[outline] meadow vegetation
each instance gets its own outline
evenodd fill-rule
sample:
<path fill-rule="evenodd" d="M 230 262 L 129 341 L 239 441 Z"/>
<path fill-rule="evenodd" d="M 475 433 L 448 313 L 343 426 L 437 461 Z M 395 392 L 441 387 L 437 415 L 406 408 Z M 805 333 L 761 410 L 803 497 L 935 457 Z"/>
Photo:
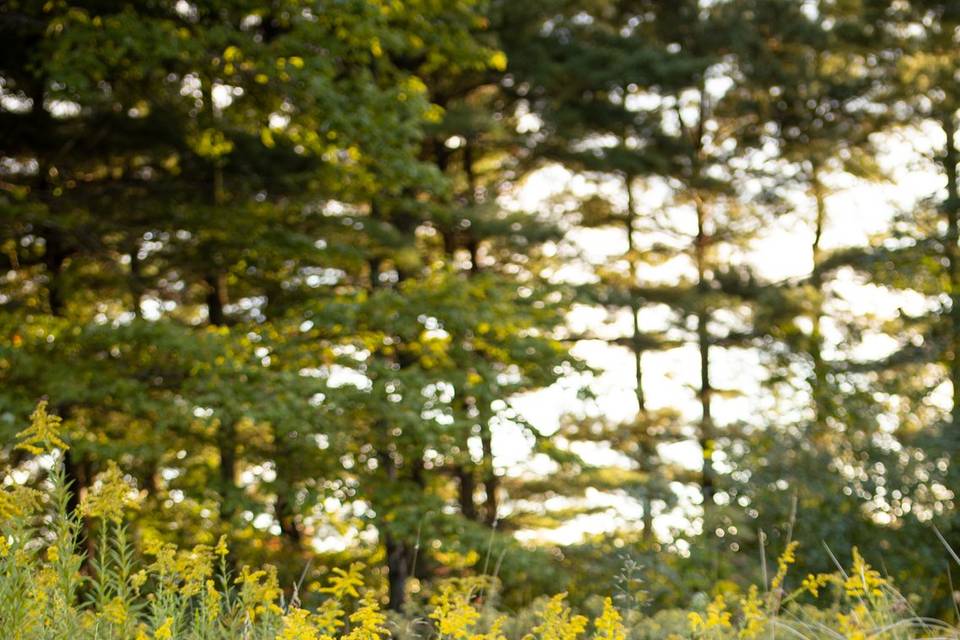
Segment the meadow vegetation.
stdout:
<path fill-rule="evenodd" d="M 33 456 L 23 464 L 28 473 L 9 475 L 0 494 L 0 635 L 21 640 L 101 639 L 106 640 L 330 640 L 377 640 L 381 638 L 455 640 L 649 640 L 658 639 L 751 640 L 777 637 L 864 640 L 957 636 L 956 627 L 914 615 L 910 603 L 854 549 L 851 565 L 833 572 L 797 577 L 789 575 L 799 546 L 794 540 L 785 546 L 767 585 L 752 585 L 744 592 L 718 584 L 713 594 L 698 594 L 688 610 L 663 610 L 649 616 L 638 604 L 643 594 L 620 591 L 615 598 L 598 592 L 585 603 L 582 613 L 573 610 L 562 593 L 543 598 L 519 611 L 498 610 L 498 578 L 490 575 L 440 580 L 401 612 L 382 611 L 383 593 L 365 586 L 363 565 L 355 562 L 346 569 L 334 568 L 322 581 L 308 580 L 308 567 L 296 584 L 280 584 L 275 567 L 234 566 L 225 537 L 189 548 L 130 535 L 125 515 L 138 507 L 140 494 L 114 463 L 98 476 L 77 510 L 70 510 L 70 487 L 63 470 L 63 454 L 70 446 L 61 438 L 60 419 L 40 404 L 31 417 L 31 424 L 18 434 L 17 448 Z M 93 522 L 93 554 L 82 536 L 84 518 Z M 314 592 L 314 607 L 303 605 L 304 593 Z"/>

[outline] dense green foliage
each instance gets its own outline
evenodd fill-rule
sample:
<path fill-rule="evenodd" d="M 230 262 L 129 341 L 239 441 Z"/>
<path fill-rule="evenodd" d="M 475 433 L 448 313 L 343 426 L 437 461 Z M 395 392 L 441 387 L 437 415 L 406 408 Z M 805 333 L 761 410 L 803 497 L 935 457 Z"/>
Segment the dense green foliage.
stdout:
<path fill-rule="evenodd" d="M 848 559 L 857 546 L 927 613 L 954 615 L 946 551 L 933 528 L 960 549 L 954 493 L 960 426 L 960 140 L 957 136 L 960 5 L 930 0 L 539 0 L 145 0 L 9 0 L 0 5 L 0 412 L 5 487 L 49 481 L 12 438 L 41 399 L 63 420 L 61 513 L 76 529 L 78 570 L 92 576 L 105 551 L 104 522 L 71 514 L 114 470 L 144 494 L 125 531 L 133 550 L 160 541 L 189 546 L 229 542 L 228 569 L 271 562 L 285 587 L 363 560 L 366 582 L 390 610 L 418 608 L 443 580 L 496 574 L 503 606 L 516 609 L 562 589 L 578 607 L 624 583 L 635 607 L 687 607 L 692 596 L 761 584 L 764 563 L 797 539 L 809 550 L 797 564 L 801 575 L 834 571 L 829 551 Z M 601 367 L 573 355 L 599 345 L 629 360 L 630 415 L 604 405 Z M 899 192 L 895 215 L 849 207 L 840 197 L 851 184 Z M 549 542 L 550 534 L 590 517 L 607 517 L 604 532 L 567 545 Z M 559 394 L 578 396 L 552 428 L 523 407 Z M 923 194 L 905 177 L 908 141 L 925 147 L 922 170 L 938 184 Z M 781 224 L 791 224 L 790 256 L 755 257 Z M 664 395 L 668 359 L 684 362 L 686 397 Z M 564 186 L 526 208 L 533 183 L 552 172 Z M 834 230 L 869 216 L 871 237 L 850 243 Z M 867 291 L 893 314 L 867 312 L 846 294 Z M 785 278 L 777 260 L 809 255 L 809 266 Z M 504 463 L 527 446 L 529 465 Z"/>

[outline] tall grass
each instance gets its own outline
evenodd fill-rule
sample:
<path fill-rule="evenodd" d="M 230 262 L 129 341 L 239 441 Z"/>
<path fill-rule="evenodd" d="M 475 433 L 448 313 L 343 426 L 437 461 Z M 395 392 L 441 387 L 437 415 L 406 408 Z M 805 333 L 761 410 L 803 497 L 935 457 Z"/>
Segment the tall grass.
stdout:
<path fill-rule="evenodd" d="M 768 585 L 751 587 L 745 594 L 718 594 L 685 611 L 664 611 L 648 617 L 632 606 L 619 611 L 611 598 L 598 594 L 585 612 L 573 612 L 561 593 L 508 616 L 496 611 L 490 593 L 496 581 L 486 577 L 452 579 L 433 585 L 424 610 L 389 616 L 380 609 L 381 594 L 364 586 L 362 564 L 334 569 L 319 590 L 326 599 L 313 610 L 301 607 L 297 584 L 282 588 L 272 567 L 231 569 L 226 541 L 183 549 L 157 539 L 133 543 L 124 515 L 137 507 L 137 493 L 117 466 L 111 464 L 88 489 L 79 507 L 74 510 L 62 463 L 67 444 L 61 439 L 59 418 L 49 415 L 43 402 L 32 415 L 30 426 L 19 434 L 16 446 L 32 455 L 33 486 L 15 480 L 20 476 L 9 471 L 0 490 L 0 638 L 31 640 L 221 640 L 379 640 L 386 637 L 450 640 L 615 640 L 666 639 L 741 640 L 764 639 L 897 640 L 924 637 L 957 637 L 956 627 L 915 616 L 906 600 L 855 551 L 849 570 L 803 577 L 790 589 L 788 575 L 797 547 L 791 543 L 779 558 L 777 571 Z M 81 539 L 83 530 L 95 531 L 92 546 Z M 83 518 L 94 526 L 82 527 Z"/>

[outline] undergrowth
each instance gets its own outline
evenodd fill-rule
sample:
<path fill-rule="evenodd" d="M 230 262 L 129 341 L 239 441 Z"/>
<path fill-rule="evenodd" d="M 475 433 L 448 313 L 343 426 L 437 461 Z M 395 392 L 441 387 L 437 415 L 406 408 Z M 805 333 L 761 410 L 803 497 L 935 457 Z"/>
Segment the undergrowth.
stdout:
<path fill-rule="evenodd" d="M 458 578 L 437 583 L 425 609 L 400 616 L 381 611 L 380 593 L 365 587 L 360 563 L 334 570 L 318 591 L 326 598 L 314 609 L 302 608 L 297 585 L 281 588 L 274 568 L 232 567 L 226 542 L 183 549 L 159 540 L 132 540 L 124 515 L 137 507 L 137 493 L 117 466 L 110 465 L 84 495 L 79 507 L 71 509 L 70 488 L 63 469 L 63 454 L 68 447 L 59 434 L 60 421 L 41 402 L 15 446 L 29 454 L 43 477 L 29 485 L 7 472 L 0 496 L 0 638 L 31 640 L 219 640 L 379 640 L 387 637 L 447 640 L 631 640 L 651 639 L 740 640 L 788 638 L 836 640 L 898 640 L 923 637 L 957 637 L 956 627 L 914 615 L 908 602 L 855 549 L 849 570 L 803 577 L 788 589 L 788 572 L 795 559 L 797 543 L 789 543 L 779 559 L 776 573 L 765 587 L 752 586 L 746 593 L 707 598 L 689 611 L 663 611 L 647 617 L 637 607 L 616 607 L 612 598 L 597 595 L 584 612 L 573 612 L 562 594 L 540 600 L 525 610 L 506 615 L 495 610 L 495 580 L 488 577 Z M 82 540 L 83 519 L 96 524 L 93 545 Z"/>

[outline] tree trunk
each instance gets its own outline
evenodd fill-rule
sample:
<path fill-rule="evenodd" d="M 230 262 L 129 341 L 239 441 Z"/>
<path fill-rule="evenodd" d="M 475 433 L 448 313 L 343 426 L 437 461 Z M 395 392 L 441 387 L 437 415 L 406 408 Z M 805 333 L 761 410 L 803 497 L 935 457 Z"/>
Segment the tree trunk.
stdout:
<path fill-rule="evenodd" d="M 302 546 L 303 535 L 292 504 L 288 494 L 292 489 L 286 486 L 282 486 L 277 488 L 277 496 L 274 507 L 276 516 L 283 536 L 284 536 L 293 548 L 299 551 Z"/>
<path fill-rule="evenodd" d="M 811 391 L 814 413 L 814 440 L 821 444 L 827 433 L 827 419 L 830 414 L 830 402 L 827 377 L 827 370 L 822 356 L 823 342 L 822 330 L 823 306 L 823 281 L 820 267 L 822 260 L 821 242 L 827 215 L 824 188 L 821 180 L 819 167 L 814 165 L 811 178 L 811 187 L 815 201 L 815 220 L 814 237 L 812 248 L 813 269 L 811 279 L 813 298 L 811 313 L 812 328 L 809 343 L 809 353 L 812 364 Z"/>
<path fill-rule="evenodd" d="M 484 510 L 484 523 L 491 527 L 495 527 L 499 519 L 499 492 L 500 478 L 496 473 L 493 461 L 492 442 L 492 434 L 488 423 L 484 421 L 482 425 L 481 440 L 483 454 L 485 499 Z"/>
<path fill-rule="evenodd" d="M 400 611 L 405 602 L 406 596 L 406 584 L 409 577 L 409 551 L 406 544 L 393 538 L 391 534 L 386 534 L 384 542 L 387 556 L 388 574 L 388 609 L 395 611 Z"/>
<path fill-rule="evenodd" d="M 630 308 L 632 327 L 632 337 L 631 350 L 634 359 L 635 379 L 635 398 L 637 406 L 636 420 L 640 423 L 645 421 L 647 417 L 646 399 L 643 384 L 643 367 L 642 362 L 644 350 L 641 345 L 642 335 L 639 316 L 640 310 L 640 301 L 631 291 L 630 296 Z M 635 287 L 639 282 L 639 262 L 636 250 L 634 234 L 637 214 L 635 200 L 632 188 L 634 180 L 632 174 L 624 177 L 627 202 L 625 229 L 627 240 L 627 257 L 630 269 L 630 286 Z M 648 486 L 640 498 L 642 513 L 642 540 L 646 543 L 653 542 L 653 517 L 652 510 L 653 498 Z M 640 444 L 640 459 L 637 461 L 641 471 L 646 471 L 649 476 L 656 471 L 651 463 L 654 453 L 653 449 L 656 445 L 647 441 L 649 434 L 644 430 L 640 437 L 644 439 Z"/>
<path fill-rule="evenodd" d="M 630 306 L 632 325 L 632 350 L 634 358 L 635 372 L 635 396 L 638 409 L 638 417 L 646 413 L 646 405 L 643 387 L 642 362 L 643 350 L 641 346 L 642 333 L 639 320 L 640 302 L 631 291 L 630 295 Z M 627 241 L 628 262 L 630 267 L 631 287 L 635 287 L 639 280 L 639 267 L 634 238 L 636 214 L 634 197 L 632 189 L 634 177 L 629 175 L 624 178 L 627 197 L 627 208 L 625 226 Z"/>
<path fill-rule="evenodd" d="M 225 308 L 229 301 L 228 295 L 226 275 L 222 272 L 208 274 L 205 279 L 208 289 L 206 301 L 209 323 L 214 326 L 223 326 L 225 323 Z"/>
<path fill-rule="evenodd" d="M 707 281 L 707 258 L 706 251 L 709 240 L 706 229 L 707 214 L 702 200 L 698 197 L 696 202 L 697 224 L 697 233 L 695 241 L 695 259 L 698 277 L 697 287 L 699 299 L 697 313 L 697 338 L 700 361 L 700 387 L 698 393 L 698 398 L 701 408 L 701 420 L 699 442 L 703 455 L 703 464 L 701 478 L 701 486 L 705 510 L 712 502 L 715 489 L 713 466 L 713 450 L 715 446 L 714 426 L 712 416 L 712 387 L 710 377 L 710 351 L 711 343 L 708 324 L 710 320 L 710 312 L 707 303 L 709 292 L 709 285 Z"/>
<path fill-rule="evenodd" d="M 142 311 L 141 304 L 144 292 L 143 280 L 141 270 L 141 263 L 138 256 L 139 248 L 139 242 L 134 242 L 129 253 L 130 263 L 130 292 L 132 300 L 132 310 L 136 318 L 142 318 Z"/>
<path fill-rule="evenodd" d="M 475 499 L 476 485 L 476 481 L 473 469 L 462 464 L 457 466 L 455 472 L 458 480 L 459 490 L 459 502 L 462 515 L 469 520 L 474 521 L 478 521 L 478 513 Z"/>
<path fill-rule="evenodd" d="M 960 227 L 957 222 L 960 215 L 960 190 L 957 172 L 958 153 L 955 139 L 956 129 L 952 114 L 948 114 L 943 119 L 942 125 L 946 136 L 946 146 L 943 158 L 943 164 L 947 180 L 947 198 L 943 205 L 943 209 L 947 223 L 947 230 L 944 249 L 947 262 L 951 305 L 949 316 L 950 324 L 950 341 L 947 353 L 947 363 L 953 391 L 951 419 L 953 435 L 950 441 L 955 442 L 959 439 L 956 434 L 960 429 L 960 248 L 957 243 L 960 238 Z"/>

